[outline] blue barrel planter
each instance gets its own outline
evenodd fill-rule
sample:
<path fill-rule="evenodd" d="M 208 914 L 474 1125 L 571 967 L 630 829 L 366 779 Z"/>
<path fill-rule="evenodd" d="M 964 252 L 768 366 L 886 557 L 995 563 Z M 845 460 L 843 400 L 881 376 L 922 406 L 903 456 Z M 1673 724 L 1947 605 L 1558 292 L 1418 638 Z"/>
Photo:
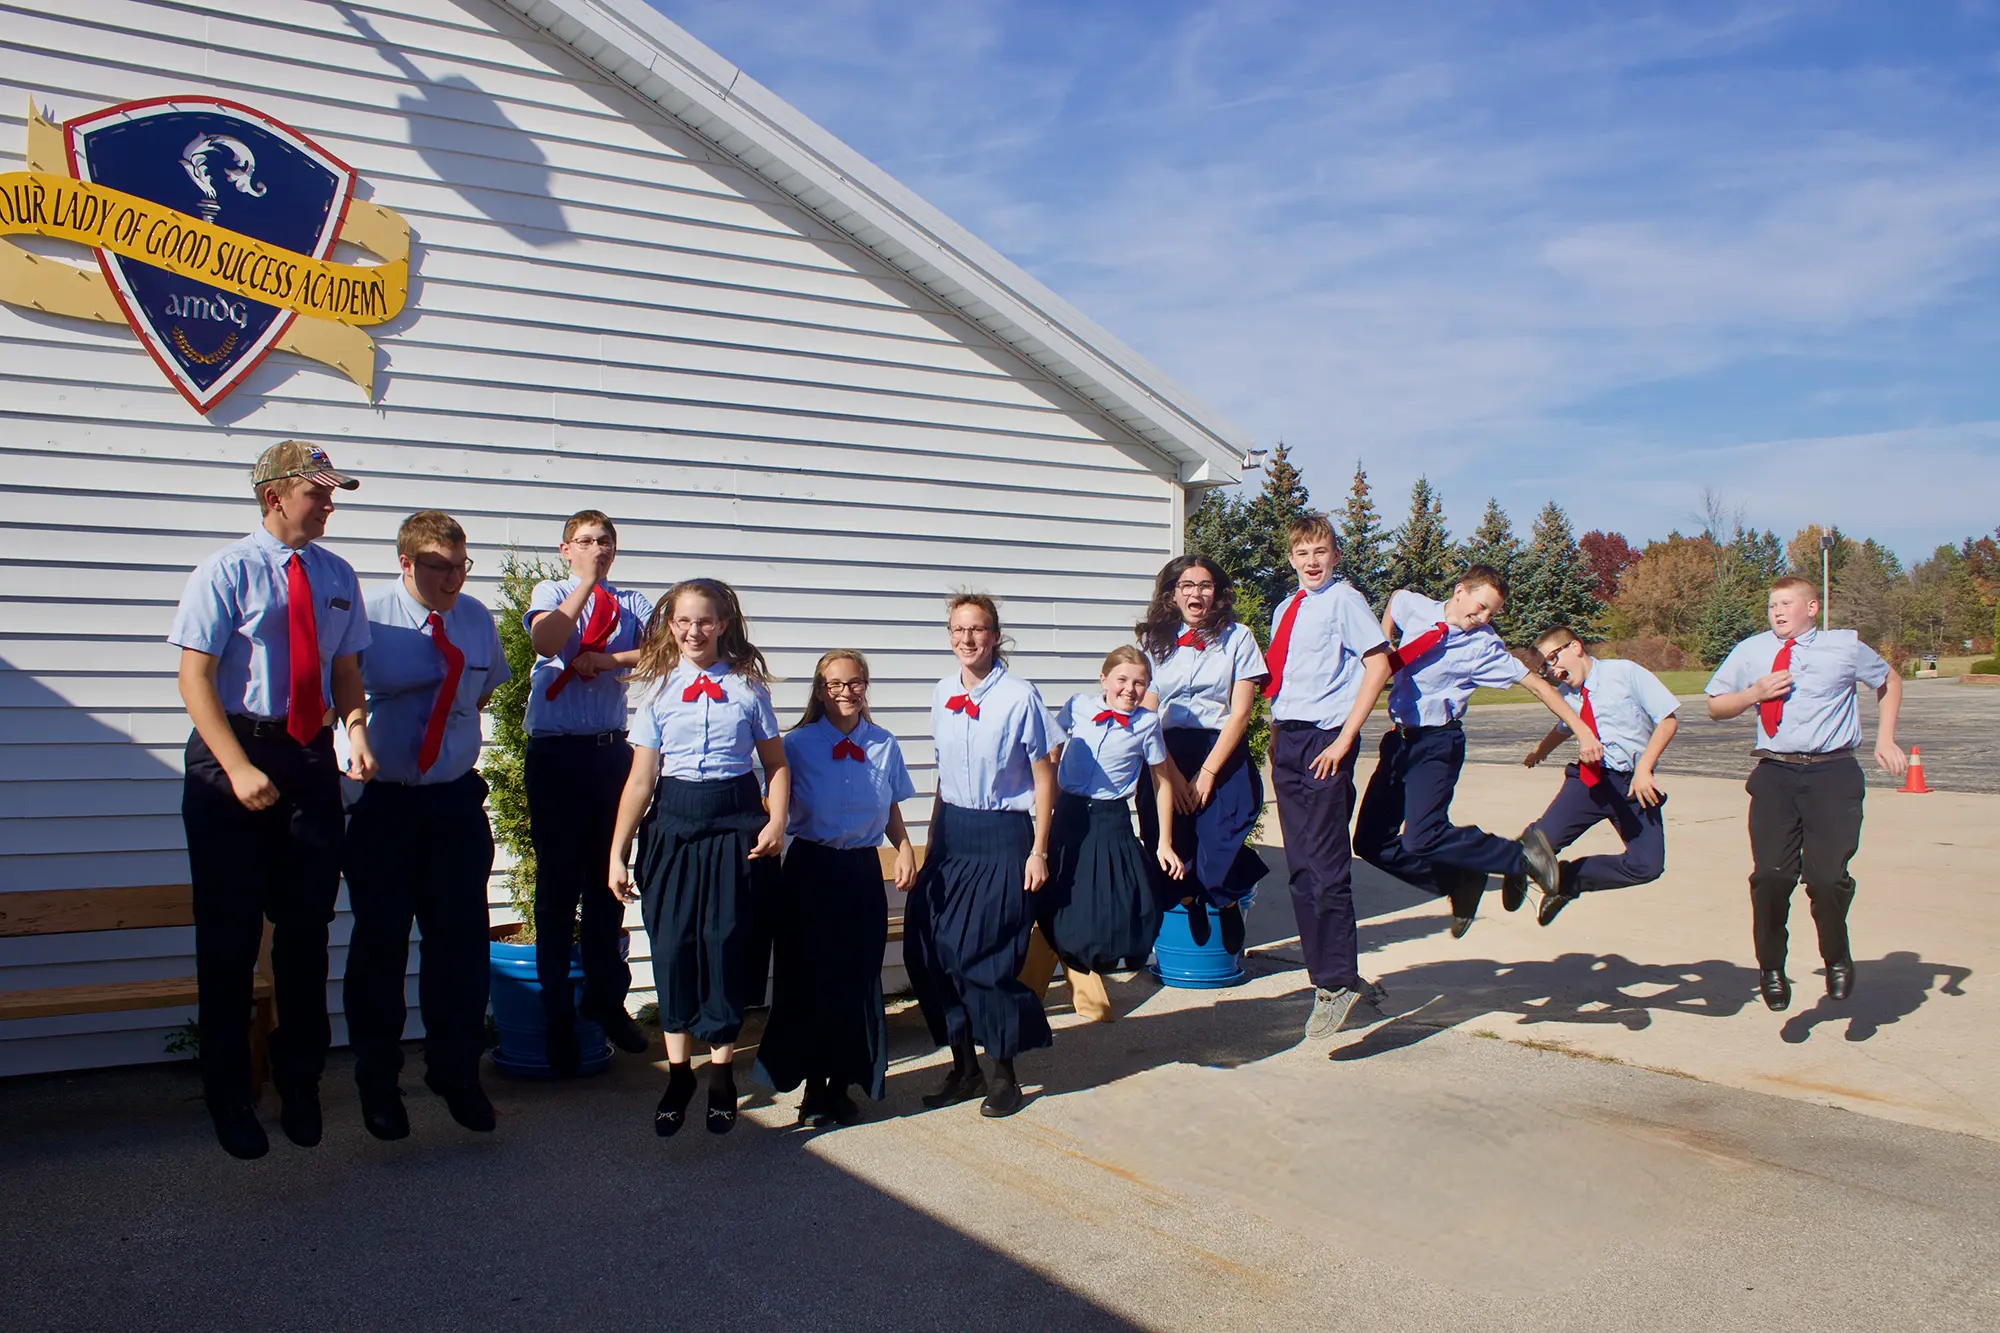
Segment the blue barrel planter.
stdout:
<path fill-rule="evenodd" d="M 1162 985 L 1178 988 L 1205 989 L 1233 987 L 1247 980 L 1238 957 L 1224 951 L 1216 912 L 1203 901 L 1187 906 L 1175 905 L 1164 912 L 1150 972 Z M 1208 914 L 1209 926 L 1206 944 L 1196 945 L 1188 925 L 1191 910 Z M 1246 914 L 1255 897 L 1251 893 L 1240 903 Z"/>
<path fill-rule="evenodd" d="M 530 1078 L 554 1078 L 546 1057 L 546 1022 L 536 970 L 535 945 L 497 937 L 489 942 L 491 1008 L 500 1039 L 491 1057 L 495 1066 L 509 1075 Z M 609 1068 L 612 1049 L 600 1024 L 578 1017 L 574 1026 L 581 1053 L 578 1076 L 597 1074 Z M 584 977 L 579 946 L 572 945 L 569 976 L 575 1003 L 580 1004 Z M 620 937 L 620 953 L 624 956 L 629 946 L 625 937 Z M 519 927 L 501 927 L 511 933 Z"/>

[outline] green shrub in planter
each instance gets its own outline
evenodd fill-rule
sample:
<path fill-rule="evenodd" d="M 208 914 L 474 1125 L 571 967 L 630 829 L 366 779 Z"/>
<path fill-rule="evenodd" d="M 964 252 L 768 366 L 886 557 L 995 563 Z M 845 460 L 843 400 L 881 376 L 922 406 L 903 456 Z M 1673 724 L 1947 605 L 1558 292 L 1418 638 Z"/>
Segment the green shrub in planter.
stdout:
<path fill-rule="evenodd" d="M 494 739 L 485 752 L 481 768 L 490 788 L 489 809 L 496 842 L 507 849 L 514 861 L 507 874 L 510 903 L 523 924 L 516 942 L 531 943 L 534 937 L 535 856 L 529 829 L 524 773 L 527 740 L 525 718 L 531 674 L 537 656 L 523 622 L 535 584 L 564 573 L 539 558 L 524 563 L 515 549 L 509 546 L 503 558 L 496 611 L 499 635 L 512 675 L 493 695 Z"/>

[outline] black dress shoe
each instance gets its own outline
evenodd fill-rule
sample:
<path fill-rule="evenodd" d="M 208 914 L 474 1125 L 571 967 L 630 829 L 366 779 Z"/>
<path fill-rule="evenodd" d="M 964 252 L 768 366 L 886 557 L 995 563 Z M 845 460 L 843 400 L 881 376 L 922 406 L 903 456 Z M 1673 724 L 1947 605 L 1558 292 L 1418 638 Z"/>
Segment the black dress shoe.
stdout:
<path fill-rule="evenodd" d="M 980 1107 L 980 1115 L 989 1118 L 1004 1118 L 1017 1112 L 1025 1102 L 1017 1081 L 1011 1076 L 1002 1074 L 996 1076 Z"/>
<path fill-rule="evenodd" d="M 323 1138 L 323 1117 L 317 1079 L 280 1089 L 281 1106 L 280 1121 L 283 1132 L 292 1143 L 301 1147 L 316 1147 Z"/>
<path fill-rule="evenodd" d="M 824 1118 L 839 1126 L 852 1125 L 860 1119 L 861 1109 L 849 1094 L 845 1084 L 830 1086 L 824 1101 Z"/>
<path fill-rule="evenodd" d="M 1526 875 L 1508 875 L 1503 878 L 1501 900 L 1504 910 L 1511 913 L 1519 910 L 1525 901 L 1528 882 Z"/>
<path fill-rule="evenodd" d="M 497 1118 L 493 1106 L 476 1079 L 468 1083 L 455 1085 L 435 1081 L 427 1074 L 425 1083 L 431 1090 L 445 1100 L 449 1114 L 460 1126 L 475 1132 L 491 1132 L 496 1128 Z"/>
<path fill-rule="evenodd" d="M 1240 904 L 1233 903 L 1218 910 L 1217 915 L 1219 922 L 1221 941 L 1224 952 L 1232 956 L 1240 956 L 1244 948 L 1247 927 Z"/>
<path fill-rule="evenodd" d="M 545 1035 L 545 1059 L 552 1073 L 559 1077 L 572 1077 L 579 1071 L 581 1060 L 581 1048 L 572 1023 L 548 1028 Z"/>
<path fill-rule="evenodd" d="M 987 1093 L 986 1081 L 982 1071 L 976 1065 L 969 1069 L 953 1068 L 937 1092 L 925 1095 L 919 1100 L 928 1109 L 941 1109 L 983 1096 Z"/>
<path fill-rule="evenodd" d="M 1546 836 L 1539 829 L 1531 828 L 1522 835 L 1521 844 L 1527 875 L 1545 892 L 1560 892 L 1560 865 Z"/>
<path fill-rule="evenodd" d="M 627 1053 L 642 1054 L 649 1050 L 650 1042 L 641 1025 L 621 1006 L 597 1012 L 585 1013 L 584 1017 L 600 1024 L 612 1044 Z"/>
<path fill-rule="evenodd" d="M 1544 893 L 1537 912 L 1537 918 L 1539 926 L 1548 927 L 1567 904 L 1574 901 L 1577 895 L 1560 893 Z"/>
<path fill-rule="evenodd" d="M 807 1079 L 798 1109 L 798 1124 L 821 1128 L 828 1120 L 825 1107 L 826 1086 L 818 1079 Z"/>
<path fill-rule="evenodd" d="M 1783 1011 L 1789 1008 L 1792 996 L 1790 983 L 1781 970 L 1765 969 L 1759 972 L 1759 990 L 1768 1008 L 1774 1011 Z"/>
<path fill-rule="evenodd" d="M 1834 1000 L 1846 1000 L 1852 994 L 1855 978 L 1855 964 L 1851 959 L 1826 964 L 1826 994 Z"/>
<path fill-rule="evenodd" d="M 243 1160 L 255 1160 L 267 1154 L 269 1146 L 268 1138 L 251 1105 L 246 1101 L 211 1102 L 208 1106 L 218 1141 L 231 1156 Z"/>
<path fill-rule="evenodd" d="M 1449 893 L 1452 917 L 1449 935 L 1454 939 L 1462 938 L 1472 926 L 1489 877 L 1485 872 L 1469 870 L 1441 872 L 1452 877 Z"/>
<path fill-rule="evenodd" d="M 1204 896 L 1197 895 L 1185 904 L 1190 938 L 1195 947 L 1206 947 L 1211 933 L 1211 925 L 1207 902 Z"/>
<path fill-rule="evenodd" d="M 359 1096 L 364 1127 L 372 1136 L 384 1141 L 396 1141 L 409 1137 L 410 1126 L 401 1088 L 393 1085 L 384 1088 L 361 1088 Z"/>

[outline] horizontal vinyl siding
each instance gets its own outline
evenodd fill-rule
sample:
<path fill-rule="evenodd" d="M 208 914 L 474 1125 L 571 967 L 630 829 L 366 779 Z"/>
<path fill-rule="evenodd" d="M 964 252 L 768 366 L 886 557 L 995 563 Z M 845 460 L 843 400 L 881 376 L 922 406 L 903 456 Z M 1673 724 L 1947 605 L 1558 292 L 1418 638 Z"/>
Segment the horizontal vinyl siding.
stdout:
<path fill-rule="evenodd" d="M 377 402 L 325 368 L 276 353 L 205 421 L 184 405 L 125 328 L 0 311 L 0 758 L 0 891 L 186 882 L 178 785 L 186 730 L 165 636 L 190 567 L 255 523 L 246 467 L 262 446 L 292 434 L 323 441 L 363 488 L 341 496 L 328 543 L 373 583 L 394 577 L 393 532 L 412 509 L 443 507 L 466 524 L 478 566 L 468 591 L 491 604 L 504 546 L 550 557 L 564 516 L 583 506 L 608 509 L 621 527 L 617 582 L 651 593 L 698 573 L 731 580 L 776 671 L 779 715 L 796 717 L 815 657 L 836 645 L 870 652 L 875 716 L 903 737 L 920 793 L 905 812 L 921 830 L 934 780 L 927 711 L 931 681 L 949 669 L 941 599 L 959 585 L 1001 597 L 1019 673 L 1041 684 L 1050 705 L 1093 682 L 1102 652 L 1124 639 L 1174 538 L 1172 469 L 1150 449 L 801 208 L 494 5 L 424 0 L 393 6 L 263 0 L 253 21 L 219 5 L 70 0 L 0 8 L 0 170 L 19 167 L 28 98 L 67 119 L 110 103 L 172 93 L 209 93 L 245 102 L 307 133 L 356 167 L 366 196 L 405 215 L 415 237 L 411 307 L 378 334 Z M 0 988 L 189 974 L 189 929 L 0 941 Z M 161 1011 L 0 1024 L 0 1073 L 160 1058 L 162 1036 L 189 1015 Z M 630 916 L 638 986 L 651 984 L 636 908 Z M 348 927 L 343 891 L 331 975 L 342 973 Z M 493 918 L 509 917 L 497 872 Z"/>

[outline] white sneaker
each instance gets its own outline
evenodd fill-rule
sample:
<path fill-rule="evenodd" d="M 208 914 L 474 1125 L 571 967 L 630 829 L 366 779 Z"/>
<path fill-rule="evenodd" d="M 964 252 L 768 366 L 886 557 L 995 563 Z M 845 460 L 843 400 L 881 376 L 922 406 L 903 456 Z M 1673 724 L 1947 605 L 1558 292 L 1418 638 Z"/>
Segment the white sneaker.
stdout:
<path fill-rule="evenodd" d="M 1332 990 L 1322 988 L 1316 989 L 1314 1005 L 1305 1025 L 1305 1037 L 1311 1041 L 1330 1037 L 1341 1029 L 1359 997 L 1354 990 L 1343 987 Z"/>

